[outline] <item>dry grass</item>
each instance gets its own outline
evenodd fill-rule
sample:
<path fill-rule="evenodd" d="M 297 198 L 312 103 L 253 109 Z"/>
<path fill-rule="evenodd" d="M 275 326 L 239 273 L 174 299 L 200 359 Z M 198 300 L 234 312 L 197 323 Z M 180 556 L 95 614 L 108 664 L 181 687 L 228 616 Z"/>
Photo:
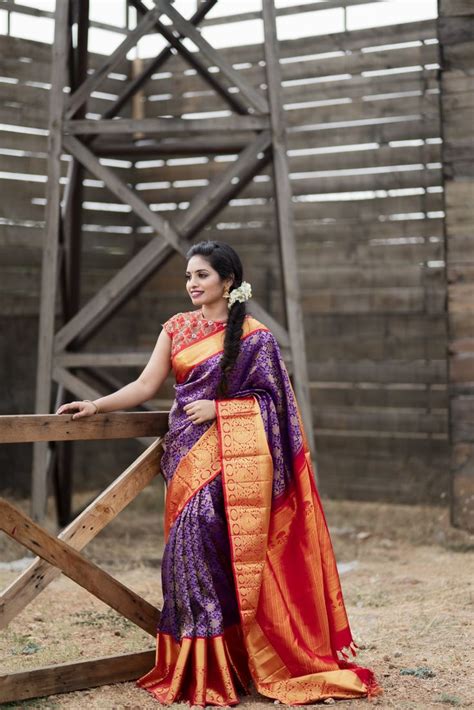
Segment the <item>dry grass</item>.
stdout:
<path fill-rule="evenodd" d="M 472 699 L 473 618 L 474 536 L 450 527 L 447 509 L 418 506 L 413 507 L 368 503 L 324 501 L 338 562 L 356 562 L 352 569 L 342 575 L 344 593 L 353 632 L 360 649 L 356 662 L 373 668 L 385 691 L 384 695 L 370 701 L 370 707 L 405 709 L 418 708 L 469 707 Z M 2 672 L 145 649 L 154 646 L 151 638 L 66 578 L 60 576 L 9 626 L 0 639 L 0 663 Z M 86 548 L 88 556 L 153 603 L 161 605 L 160 566 L 163 543 L 160 512 L 157 503 L 160 499 L 159 484 L 154 484 L 144 493 Z M 156 709 L 157 701 L 131 682 L 5 705 L 11 708 L 62 708 L 95 710 Z M 4 536 L 0 540 L 1 560 L 13 560 L 24 556 L 24 549 Z M 274 703 L 258 696 L 242 697 L 241 705 L 253 710 L 270 708 Z M 348 708 L 367 708 L 368 700 L 336 701 Z M 17 576 L 14 572 L 0 570 L 0 586 L 5 586 Z M 80 505 L 89 497 L 83 495 L 75 504 Z M 47 527 L 55 529 L 52 515 Z M 20 507 L 27 509 L 27 501 L 20 501 Z"/>

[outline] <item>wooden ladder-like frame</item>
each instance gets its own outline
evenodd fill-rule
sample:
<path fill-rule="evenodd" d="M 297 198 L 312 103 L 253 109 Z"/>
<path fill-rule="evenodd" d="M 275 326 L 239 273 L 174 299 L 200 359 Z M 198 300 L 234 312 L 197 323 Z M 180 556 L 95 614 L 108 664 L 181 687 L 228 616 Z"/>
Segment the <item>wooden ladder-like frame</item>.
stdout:
<path fill-rule="evenodd" d="M 162 450 L 161 437 L 167 430 L 168 412 L 121 413 L 99 414 L 92 417 L 73 421 L 70 415 L 16 415 L 0 417 L 0 443 L 15 443 L 39 441 L 91 440 L 145 437 L 154 437 L 153 441 L 143 453 L 66 527 L 55 537 L 4 498 L 0 498 L 0 529 L 38 557 L 0 594 L 0 629 L 4 628 L 61 572 L 155 638 L 161 611 L 80 554 L 80 550 L 114 519 L 159 473 Z M 152 667 L 155 657 L 155 648 L 150 648 L 145 651 L 60 664 L 0 675 L 0 703 L 84 689 L 104 684 L 134 680 Z"/>
<path fill-rule="evenodd" d="M 151 6 L 140 0 L 127 0 L 137 13 L 137 25 L 126 32 L 122 42 L 90 75 L 88 69 L 89 0 L 66 0 L 56 3 L 54 39 L 52 49 L 48 155 L 48 174 L 43 255 L 35 409 L 37 413 L 50 412 L 54 398 L 58 405 L 73 398 L 97 399 L 110 385 L 114 391 L 121 386 L 117 378 L 101 373 L 101 368 L 140 367 L 147 353 L 122 351 L 92 352 L 83 349 L 91 338 L 174 253 L 184 259 L 193 240 L 268 164 L 273 168 L 276 227 L 275 241 L 281 268 L 281 290 L 285 316 L 282 324 L 253 297 L 248 310 L 271 330 L 280 345 L 289 368 L 311 451 L 314 447 L 311 403 L 293 221 L 293 202 L 288 168 L 286 119 L 281 92 L 281 77 L 274 0 L 265 0 L 258 15 L 263 24 L 262 58 L 265 64 L 265 89 L 254 85 L 205 39 L 199 30 L 208 13 L 219 4 L 219 0 L 204 0 L 189 19 L 177 12 L 171 0 L 154 0 Z M 98 180 L 154 235 L 90 299 L 80 301 L 83 182 L 86 173 Z M 123 157 L 134 160 L 175 155 L 216 155 L 229 152 L 238 156 L 218 175 L 209 174 L 209 183 L 197 191 L 186 209 L 170 214 L 154 210 L 143 199 L 143 193 L 118 176 L 102 159 Z M 148 81 L 176 52 L 225 102 L 229 116 L 194 119 L 161 116 L 144 118 L 122 116 L 121 109 L 142 90 Z M 159 33 L 168 44 L 126 81 L 122 92 L 99 118 L 88 118 L 87 105 L 93 92 L 99 90 L 106 77 L 123 66 L 130 50 L 149 33 Z M 33 448 L 31 515 L 39 523 L 44 519 L 51 458 L 46 442 L 36 442 Z M 71 446 L 66 446 L 56 461 L 55 472 L 60 481 L 60 519 L 64 525 L 69 519 L 71 489 Z M 61 185 L 62 154 L 70 154 L 65 189 Z M 58 326 L 55 303 L 62 303 L 63 322 Z M 136 136 L 146 139 L 143 145 Z"/>

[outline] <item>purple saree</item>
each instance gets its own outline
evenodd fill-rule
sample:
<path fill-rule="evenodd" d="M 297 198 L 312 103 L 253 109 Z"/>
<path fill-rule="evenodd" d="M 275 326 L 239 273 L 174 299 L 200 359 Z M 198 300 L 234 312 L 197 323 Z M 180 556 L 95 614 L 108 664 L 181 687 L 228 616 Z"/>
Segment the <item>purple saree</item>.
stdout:
<path fill-rule="evenodd" d="M 164 603 L 157 633 L 156 666 L 136 682 L 164 705 L 184 699 L 195 705 L 233 705 L 239 702 L 239 692 L 248 692 L 252 682 L 259 693 L 293 706 L 330 697 L 351 698 L 382 693 L 370 669 L 360 667 L 337 656 L 346 646 L 355 654 L 330 538 L 311 469 L 311 459 L 293 390 L 276 341 L 266 327 L 250 316 L 245 317 L 239 357 L 229 378 L 229 398 L 217 401 L 217 419 L 197 426 L 190 421 L 182 407 L 197 399 L 216 399 L 225 326 L 204 319 L 200 310 L 177 314 L 163 325 L 172 339 L 172 362 L 176 380 L 176 398 L 170 413 L 161 466 L 167 485 L 165 520 L 165 546 L 162 568 Z"/>

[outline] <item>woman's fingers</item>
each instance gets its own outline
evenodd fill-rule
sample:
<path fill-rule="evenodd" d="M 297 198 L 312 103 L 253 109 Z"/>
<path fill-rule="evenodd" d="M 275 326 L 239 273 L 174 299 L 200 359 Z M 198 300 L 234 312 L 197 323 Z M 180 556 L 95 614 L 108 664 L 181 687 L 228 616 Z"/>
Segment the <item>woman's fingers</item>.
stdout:
<path fill-rule="evenodd" d="M 56 414 L 61 414 L 69 412 L 69 411 L 78 409 L 78 402 L 72 402 L 60 406 L 56 412 Z"/>
<path fill-rule="evenodd" d="M 201 400 L 184 406 L 184 410 L 190 420 L 196 424 L 200 424 L 215 418 L 215 407 L 212 400 Z"/>
<path fill-rule="evenodd" d="M 185 413 L 192 422 L 196 424 L 200 424 L 215 417 L 215 406 L 213 400 L 198 400 L 184 405 L 183 409 Z"/>
<path fill-rule="evenodd" d="M 76 401 L 65 404 L 58 408 L 56 412 L 57 415 L 72 413 L 72 419 L 76 419 L 88 416 L 88 405 L 84 402 Z"/>

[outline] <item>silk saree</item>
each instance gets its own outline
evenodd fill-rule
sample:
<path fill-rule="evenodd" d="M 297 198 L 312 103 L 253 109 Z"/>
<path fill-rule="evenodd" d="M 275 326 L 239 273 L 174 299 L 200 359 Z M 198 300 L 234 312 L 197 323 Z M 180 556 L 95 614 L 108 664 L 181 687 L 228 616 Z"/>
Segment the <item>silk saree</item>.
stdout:
<path fill-rule="evenodd" d="M 163 325 L 172 340 L 172 358 L 176 395 L 170 414 L 161 466 L 167 487 L 164 524 L 165 542 L 162 565 L 163 606 L 157 632 L 155 666 L 136 682 L 163 704 L 186 701 L 193 705 L 236 705 L 240 695 L 255 691 L 290 706 L 329 698 L 354 698 L 383 693 L 371 670 L 354 664 L 344 649 L 356 655 L 327 524 L 314 479 L 311 457 L 294 392 L 277 343 L 270 330 L 250 315 L 245 316 L 239 356 L 229 377 L 229 397 L 216 400 L 217 419 L 196 425 L 188 419 L 182 407 L 196 399 L 216 399 L 225 327 L 223 323 L 205 320 L 200 310 L 177 314 Z"/>

